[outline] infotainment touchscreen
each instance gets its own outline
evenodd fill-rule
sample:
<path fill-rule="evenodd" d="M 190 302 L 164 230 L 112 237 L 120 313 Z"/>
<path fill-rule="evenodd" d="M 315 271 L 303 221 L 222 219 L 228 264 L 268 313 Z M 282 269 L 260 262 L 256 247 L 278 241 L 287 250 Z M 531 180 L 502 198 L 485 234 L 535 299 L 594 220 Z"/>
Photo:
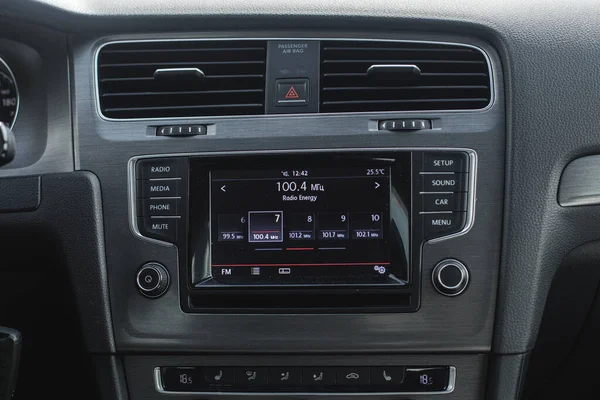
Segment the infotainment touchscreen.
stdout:
<path fill-rule="evenodd" d="M 392 183 L 393 169 L 388 165 L 376 163 L 372 165 L 341 167 L 313 167 L 294 165 L 264 169 L 222 169 L 210 171 L 210 250 L 211 280 L 215 283 L 230 285 L 375 284 L 404 284 L 406 280 L 409 222 L 408 205 L 404 204 Z M 404 193 L 404 198 L 410 198 L 410 193 Z"/>

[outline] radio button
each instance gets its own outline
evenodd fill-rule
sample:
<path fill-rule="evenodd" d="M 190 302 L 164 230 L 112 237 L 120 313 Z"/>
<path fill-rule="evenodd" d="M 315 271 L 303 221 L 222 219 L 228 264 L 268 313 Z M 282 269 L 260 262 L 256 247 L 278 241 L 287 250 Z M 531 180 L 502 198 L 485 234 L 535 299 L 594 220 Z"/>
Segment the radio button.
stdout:
<path fill-rule="evenodd" d="M 178 211 L 179 199 L 144 199 L 139 202 L 139 206 L 138 210 L 139 216 L 174 216 L 178 215 Z"/>
<path fill-rule="evenodd" d="M 170 242 L 175 242 L 177 238 L 177 232 L 178 218 L 155 218 L 145 217 L 143 218 L 138 218 L 138 226 L 141 234 L 147 237 Z"/>
<path fill-rule="evenodd" d="M 463 153 L 432 152 L 434 153 L 425 153 L 423 157 L 423 172 L 452 172 L 456 173 L 469 172 L 468 167 L 467 155 Z"/>
<path fill-rule="evenodd" d="M 141 160 L 137 162 L 137 179 L 176 178 L 181 176 L 183 168 L 181 168 L 184 160 L 179 158 L 164 158 L 158 159 Z"/>
<path fill-rule="evenodd" d="M 456 212 L 452 213 L 446 213 L 424 214 L 424 232 L 426 240 L 458 232 L 464 227 L 465 221 L 466 213 L 462 212 Z"/>
<path fill-rule="evenodd" d="M 138 181 L 140 186 L 139 192 L 143 198 L 158 197 L 179 197 L 181 192 L 182 180 L 180 179 L 166 179 L 164 180 L 152 180 Z"/>
<path fill-rule="evenodd" d="M 461 173 L 456 174 L 422 174 L 423 184 L 423 192 L 461 192 L 466 191 L 467 174 Z"/>
<path fill-rule="evenodd" d="M 423 207 L 423 211 L 429 212 L 436 211 L 466 211 L 466 203 L 467 197 L 465 193 L 452 193 L 448 194 L 422 194 Z"/>

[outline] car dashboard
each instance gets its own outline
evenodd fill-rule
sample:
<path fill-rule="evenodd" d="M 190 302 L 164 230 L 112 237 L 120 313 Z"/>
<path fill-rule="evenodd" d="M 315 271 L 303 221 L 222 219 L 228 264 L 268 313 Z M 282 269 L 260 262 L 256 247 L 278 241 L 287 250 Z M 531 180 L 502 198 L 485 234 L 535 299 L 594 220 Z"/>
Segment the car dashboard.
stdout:
<path fill-rule="evenodd" d="M 284 399 L 535 399 L 550 395 L 548 379 L 559 373 L 593 314 L 598 275 L 591 266 L 598 255 L 600 187 L 595 181 L 600 147 L 596 60 L 600 52 L 594 2 L 578 2 L 567 17 L 563 2 L 373 2 L 185 1 L 174 3 L 128 0 L 115 4 L 97 1 L 9 0 L 0 12 L 0 121 L 15 134 L 15 158 L 0 168 L 0 246 L 8 261 L 0 271 L 6 282 L 0 323 L 23 332 L 23 352 L 15 399 L 33 397 L 38 389 L 21 382 L 36 365 L 35 353 L 76 363 L 73 383 L 51 367 L 42 382 L 64 380 L 67 392 L 99 399 L 168 400 L 265 398 Z M 570 384 L 556 383 L 554 395 L 569 393 Z M 572 398 L 584 398 L 591 383 Z"/>

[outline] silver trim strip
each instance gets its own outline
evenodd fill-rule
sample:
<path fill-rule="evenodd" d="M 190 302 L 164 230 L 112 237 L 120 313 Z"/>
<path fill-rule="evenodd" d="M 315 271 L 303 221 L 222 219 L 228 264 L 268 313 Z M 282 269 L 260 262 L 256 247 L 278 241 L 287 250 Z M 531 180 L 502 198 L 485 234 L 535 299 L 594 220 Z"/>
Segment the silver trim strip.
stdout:
<path fill-rule="evenodd" d="M 558 191 L 558 202 L 562 207 L 584 206 L 600 204 L 600 181 L 598 177 L 600 170 L 600 155 L 592 155 L 579 158 L 574 160 L 567 165 L 562 174 Z"/>
<path fill-rule="evenodd" d="M 409 396 L 422 395 L 435 395 L 448 394 L 453 392 L 456 386 L 456 378 L 457 372 L 455 366 L 449 366 L 448 386 L 444 391 L 428 392 L 332 392 L 321 393 L 287 392 L 267 392 L 263 393 L 255 392 L 180 392 L 166 391 L 162 383 L 162 379 L 160 371 L 160 367 L 155 367 L 154 372 L 154 377 L 155 389 L 159 394 L 176 395 L 210 396 L 223 397 L 232 397 L 263 396 L 273 397 L 290 396 L 307 396 L 305 397 L 316 396 L 321 397 L 358 396 L 362 397 L 367 396 L 392 396 L 405 395 Z"/>
<path fill-rule="evenodd" d="M 94 76 L 93 80 L 95 96 L 95 106 L 97 114 L 101 119 L 113 122 L 136 121 L 154 121 L 196 119 L 200 121 L 222 119 L 280 117 L 288 115 L 305 116 L 358 115 L 368 117 L 375 117 L 412 114 L 419 113 L 461 113 L 484 112 L 490 109 L 495 104 L 496 93 L 491 59 L 485 50 L 480 47 L 471 44 L 451 42 L 418 40 L 347 38 L 321 38 L 317 37 L 311 38 L 284 38 L 252 37 L 247 38 L 225 37 L 218 38 L 186 38 L 123 40 L 108 41 L 100 45 L 96 50 L 94 56 Z M 308 41 L 345 41 L 378 42 L 407 43 L 430 44 L 457 46 L 470 48 L 480 52 L 484 57 L 487 63 L 490 88 L 490 100 L 487 106 L 481 109 L 461 110 L 422 110 L 400 111 L 329 113 L 272 114 L 246 115 L 216 116 L 197 116 L 153 118 L 130 118 L 118 119 L 106 117 L 102 113 L 100 103 L 100 91 L 98 78 L 99 72 L 99 66 L 98 62 L 99 54 L 103 47 L 113 44 L 144 43 L 153 42 L 167 42 L 216 41 L 228 41 L 226 40 L 245 41 L 267 41 L 271 40 Z"/>
<path fill-rule="evenodd" d="M 137 187 L 136 182 L 135 164 L 139 160 L 151 158 L 173 157 L 212 156 L 255 155 L 284 154 L 325 153 L 329 152 L 341 153 L 354 152 L 358 153 L 365 152 L 421 151 L 447 151 L 466 152 L 469 156 L 469 180 L 466 219 L 465 227 L 460 232 L 425 241 L 432 244 L 464 235 L 472 228 L 475 218 L 477 169 L 478 161 L 477 154 L 473 149 L 463 148 L 445 148 L 411 147 L 402 148 L 394 147 L 389 148 L 356 148 L 334 149 L 309 149 L 275 150 L 266 151 L 262 150 L 246 151 L 208 152 L 165 154 L 157 154 L 138 156 L 132 157 L 128 162 L 128 179 L 129 223 L 131 232 L 139 239 L 170 247 L 174 244 L 156 239 L 146 237 L 141 234 L 137 223 L 136 196 Z"/>
<path fill-rule="evenodd" d="M 17 100 L 17 105 L 14 117 L 12 123 L 10 126 L 11 130 L 12 129 L 16 123 L 20 108 L 20 103 L 21 103 L 19 90 L 17 81 L 10 67 L 6 61 L 0 57 L 0 64 L 5 67 L 10 76 L 10 77 L 13 81 L 15 88 Z"/>

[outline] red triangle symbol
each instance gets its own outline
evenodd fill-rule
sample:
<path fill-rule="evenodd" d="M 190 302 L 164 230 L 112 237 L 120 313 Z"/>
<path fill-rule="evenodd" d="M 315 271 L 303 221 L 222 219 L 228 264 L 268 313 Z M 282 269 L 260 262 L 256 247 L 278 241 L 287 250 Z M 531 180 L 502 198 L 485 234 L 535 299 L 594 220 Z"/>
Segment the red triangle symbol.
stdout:
<path fill-rule="evenodd" d="M 297 92 L 293 86 L 292 85 L 285 96 L 286 99 L 298 99 L 299 97 L 298 93 Z"/>

